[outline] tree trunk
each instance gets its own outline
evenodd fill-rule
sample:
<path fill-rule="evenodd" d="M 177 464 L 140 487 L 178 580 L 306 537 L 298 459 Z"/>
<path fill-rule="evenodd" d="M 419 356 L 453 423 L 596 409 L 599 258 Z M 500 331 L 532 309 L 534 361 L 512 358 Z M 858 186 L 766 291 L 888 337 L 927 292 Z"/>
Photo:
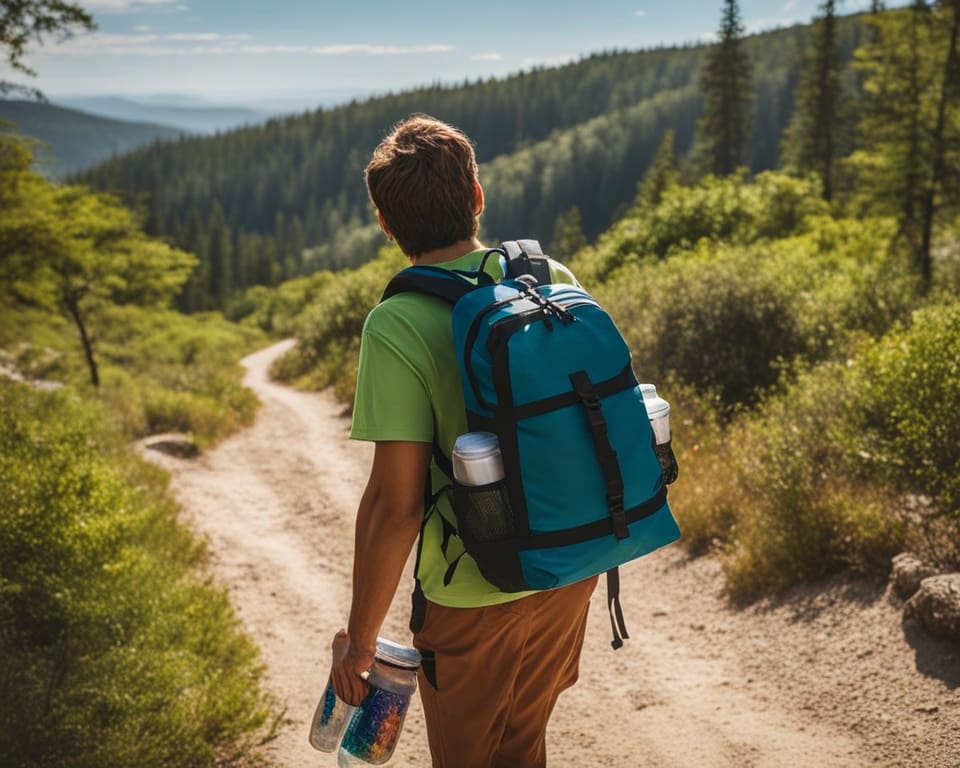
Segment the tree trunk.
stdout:
<path fill-rule="evenodd" d="M 68 313 L 73 320 L 79 332 L 83 346 L 86 360 L 90 374 L 92 385 L 97 389 L 100 383 L 99 379 L 98 368 L 94 355 L 92 343 L 84 323 L 80 310 L 78 300 L 72 297 L 64 298 L 64 304 Z"/>
<path fill-rule="evenodd" d="M 955 86 L 954 78 L 960 76 L 960 63 L 958 59 L 957 43 L 960 32 L 960 0 L 953 0 L 950 4 L 953 16 L 938 105 L 937 120 L 932 138 L 932 148 L 933 152 L 931 177 L 923 194 L 921 216 L 921 243 L 918 255 L 920 271 L 924 290 L 929 289 L 932 281 L 932 234 L 934 218 L 938 209 L 936 197 L 944 178 L 946 165 L 946 116 L 952 91 Z"/>

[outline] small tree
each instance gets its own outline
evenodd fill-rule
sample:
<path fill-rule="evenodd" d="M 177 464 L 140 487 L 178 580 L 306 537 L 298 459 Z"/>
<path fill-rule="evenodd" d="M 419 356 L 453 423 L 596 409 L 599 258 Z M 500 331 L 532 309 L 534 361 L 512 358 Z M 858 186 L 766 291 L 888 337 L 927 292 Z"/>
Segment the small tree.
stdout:
<path fill-rule="evenodd" d="M 704 113 L 698 126 L 701 155 L 707 171 L 719 176 L 731 175 L 742 163 L 745 146 L 751 134 L 752 120 L 751 64 L 742 44 L 743 28 L 736 0 L 725 0 L 719 33 L 719 42 L 707 55 L 699 84 L 705 100 Z"/>
<path fill-rule="evenodd" d="M 104 306 L 122 304 L 152 305 L 168 303 L 187 279 L 196 262 L 193 256 L 145 236 L 133 214 L 111 196 L 92 193 L 82 186 L 55 186 L 28 169 L 30 153 L 23 154 L 23 142 L 11 136 L 0 136 L 0 156 L 20 159 L 0 166 L 0 291 L 8 293 L 15 302 L 63 313 L 77 328 L 93 386 L 100 386 L 91 321 Z"/>

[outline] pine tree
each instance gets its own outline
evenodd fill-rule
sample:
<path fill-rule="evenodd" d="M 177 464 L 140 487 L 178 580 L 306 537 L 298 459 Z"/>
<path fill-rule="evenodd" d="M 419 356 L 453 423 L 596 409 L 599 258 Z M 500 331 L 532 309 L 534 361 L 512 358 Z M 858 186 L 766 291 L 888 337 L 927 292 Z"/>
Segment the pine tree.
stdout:
<path fill-rule="evenodd" d="M 841 136 L 847 111 L 841 81 L 841 65 L 838 47 L 835 0 L 826 0 L 819 7 L 821 14 L 814 22 L 811 43 L 795 99 L 795 109 L 786 133 L 782 154 L 785 165 L 801 172 L 816 171 L 821 177 L 821 196 L 829 202 L 833 198 L 835 166 L 838 158 L 845 153 Z"/>
<path fill-rule="evenodd" d="M 177 299 L 177 308 L 184 312 L 195 312 L 204 310 L 209 308 L 209 300 L 207 294 L 207 288 L 209 281 L 209 261 L 207 253 L 207 244 L 200 215 L 196 207 L 191 209 L 184 229 L 177 236 L 177 241 L 183 244 L 183 249 L 197 257 L 198 266 L 191 274 Z"/>
<path fill-rule="evenodd" d="M 225 306 L 233 287 L 231 271 L 232 257 L 232 246 L 230 234 L 219 202 L 215 201 L 207 226 L 209 273 L 208 294 L 215 307 L 222 310 Z"/>
<path fill-rule="evenodd" d="M 580 211 L 576 206 L 557 217 L 552 240 L 550 246 L 550 255 L 561 261 L 567 260 L 588 244 L 583 231 Z"/>
<path fill-rule="evenodd" d="M 636 205 L 644 208 L 656 206 L 661 200 L 665 191 L 678 183 L 678 173 L 676 165 L 675 146 L 675 133 L 673 129 L 668 129 L 665 133 L 647 171 L 638 187 Z"/>
<path fill-rule="evenodd" d="M 873 20 L 879 32 L 879 41 L 867 45 L 858 53 L 869 99 L 858 128 L 863 149 L 855 153 L 850 161 L 859 172 L 861 188 L 870 206 L 898 216 L 900 240 L 906 245 L 925 289 L 931 286 L 933 274 L 932 248 L 935 225 L 943 213 L 960 209 L 960 79 L 960 0 L 943 0 L 930 9 L 923 0 L 918 0 L 909 8 L 886 12 Z"/>
<path fill-rule="evenodd" d="M 719 42 L 707 56 L 699 84 L 704 97 L 704 112 L 699 124 L 699 150 L 707 171 L 723 177 L 732 173 L 743 163 L 745 146 L 751 134 L 752 120 L 751 65 L 742 43 L 743 28 L 737 0 L 725 0 L 719 32 Z"/>

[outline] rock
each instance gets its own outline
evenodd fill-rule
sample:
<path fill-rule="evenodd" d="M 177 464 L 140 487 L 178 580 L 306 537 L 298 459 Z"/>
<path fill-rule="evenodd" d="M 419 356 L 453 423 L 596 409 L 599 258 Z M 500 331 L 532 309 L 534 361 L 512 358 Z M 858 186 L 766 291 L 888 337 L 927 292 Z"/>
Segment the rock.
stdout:
<path fill-rule="evenodd" d="M 199 454 L 199 448 L 188 435 L 176 433 L 152 435 L 140 441 L 138 446 L 143 450 L 151 450 L 156 451 L 179 458 L 193 458 Z"/>
<path fill-rule="evenodd" d="M 905 604 L 903 613 L 904 619 L 914 619 L 932 634 L 954 640 L 960 640 L 960 573 L 926 577 L 921 583 L 917 592 Z"/>
<path fill-rule="evenodd" d="M 890 583 L 894 591 L 901 599 L 906 600 L 916 593 L 924 579 L 938 574 L 938 570 L 926 564 L 915 555 L 911 553 L 901 553 L 893 558 L 890 579 Z"/>

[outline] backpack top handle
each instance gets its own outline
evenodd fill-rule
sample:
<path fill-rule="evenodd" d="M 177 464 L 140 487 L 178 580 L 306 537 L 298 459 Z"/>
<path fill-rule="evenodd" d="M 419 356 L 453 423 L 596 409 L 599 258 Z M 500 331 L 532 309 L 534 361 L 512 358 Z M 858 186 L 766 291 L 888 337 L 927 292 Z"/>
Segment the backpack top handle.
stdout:
<path fill-rule="evenodd" d="M 538 241 L 533 239 L 523 239 L 514 241 L 506 241 L 500 245 L 507 258 L 507 277 L 517 278 L 523 275 L 532 275 L 536 280 L 538 285 L 546 285 L 552 283 L 548 257 L 544 254 Z"/>

